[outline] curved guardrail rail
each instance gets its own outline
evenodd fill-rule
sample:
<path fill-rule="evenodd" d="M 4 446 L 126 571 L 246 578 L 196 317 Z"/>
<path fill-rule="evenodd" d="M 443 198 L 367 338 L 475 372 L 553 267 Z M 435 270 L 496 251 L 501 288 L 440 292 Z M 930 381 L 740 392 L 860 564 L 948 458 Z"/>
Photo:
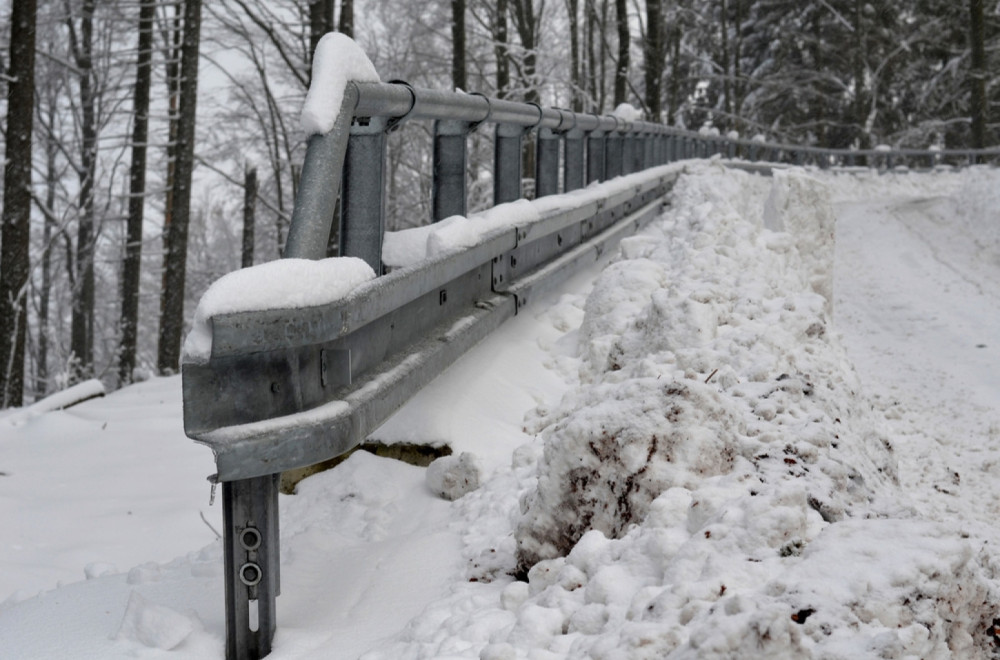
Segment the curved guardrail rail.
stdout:
<path fill-rule="evenodd" d="M 652 123 L 585 114 L 469 94 L 415 89 L 404 83 L 349 83 L 333 130 L 310 138 L 284 257 L 323 259 L 339 205 L 340 255 L 363 258 L 378 274 L 383 273 L 386 135 L 404 121 L 433 121 L 432 221 L 467 213 L 467 139 L 483 123 L 494 126 L 494 204 L 522 198 L 522 152 L 529 133 L 535 137 L 535 198 L 564 193 L 530 221 L 513 221 L 482 234 L 471 246 L 393 270 L 329 304 L 290 310 L 265 309 L 219 315 L 211 319 L 212 351 L 207 360 L 186 360 L 182 366 L 185 433 L 214 450 L 218 473 L 211 478 L 222 483 L 226 577 L 227 659 L 267 656 L 276 625 L 276 597 L 280 591 L 277 495 L 280 472 L 334 458 L 359 444 L 412 395 L 541 292 L 588 263 L 657 215 L 680 169 L 666 163 L 717 154 L 754 161 L 834 166 L 876 162 L 885 168 L 904 161 L 933 165 L 955 159 L 959 164 L 998 159 L 1000 149 L 977 151 L 853 151 L 821 149 L 697 134 Z"/>

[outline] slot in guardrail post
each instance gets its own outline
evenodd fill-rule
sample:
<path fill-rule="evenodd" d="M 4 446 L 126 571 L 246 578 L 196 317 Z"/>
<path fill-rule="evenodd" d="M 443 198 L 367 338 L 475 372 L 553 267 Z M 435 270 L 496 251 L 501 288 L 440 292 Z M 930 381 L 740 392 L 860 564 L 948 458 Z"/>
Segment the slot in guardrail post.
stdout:
<path fill-rule="evenodd" d="M 276 625 L 276 598 L 280 591 L 278 504 L 279 473 L 260 477 L 222 483 L 222 492 L 224 527 L 224 548 L 226 616 L 226 660 L 257 660 L 269 654 Z"/>
<path fill-rule="evenodd" d="M 575 127 L 564 133 L 564 191 L 567 192 L 584 187 L 586 181 L 585 158 L 584 131 Z"/>
<path fill-rule="evenodd" d="M 470 123 L 456 120 L 436 120 L 434 124 L 432 189 L 432 218 L 435 222 L 454 215 L 467 215 L 467 137 L 470 131 Z"/>
<path fill-rule="evenodd" d="M 596 181 L 603 181 L 606 179 L 605 156 L 607 144 L 607 137 L 603 130 L 599 128 L 590 132 L 587 138 L 587 184 Z"/>
<path fill-rule="evenodd" d="M 525 130 L 520 126 L 509 124 L 497 124 L 494 141 L 494 205 L 517 200 L 521 198 L 522 160 L 522 149 Z"/>
<path fill-rule="evenodd" d="M 543 127 L 537 131 L 535 173 L 535 197 L 538 198 L 559 193 L 559 162 L 560 140 L 559 135 L 551 129 Z"/>
<path fill-rule="evenodd" d="M 381 117 L 358 119 L 352 126 L 343 171 L 341 201 L 340 255 L 361 258 L 372 267 L 376 274 L 382 274 L 382 247 L 385 224 L 385 206 L 384 193 L 387 120 Z"/>

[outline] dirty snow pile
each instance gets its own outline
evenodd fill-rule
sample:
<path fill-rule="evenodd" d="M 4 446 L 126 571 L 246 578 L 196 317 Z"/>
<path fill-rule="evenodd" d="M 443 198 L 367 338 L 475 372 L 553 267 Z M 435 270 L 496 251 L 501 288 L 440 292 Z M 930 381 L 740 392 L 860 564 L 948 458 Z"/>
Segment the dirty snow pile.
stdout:
<path fill-rule="evenodd" d="M 997 612 L 996 557 L 979 547 L 959 523 L 922 518 L 900 488 L 893 446 L 831 327 L 834 235 L 830 193 L 824 183 L 799 170 L 762 178 L 710 166 L 677 181 L 671 209 L 653 231 L 623 241 L 621 258 L 602 273 L 587 301 L 579 336 L 580 380 L 556 406 L 540 406 L 527 416 L 526 427 L 538 440 L 515 451 L 511 468 L 455 503 L 461 515 L 469 584 L 430 607 L 391 644 L 364 659 L 465 657 L 498 660 L 521 658 L 905 658 L 990 657 L 996 647 L 991 625 Z"/>

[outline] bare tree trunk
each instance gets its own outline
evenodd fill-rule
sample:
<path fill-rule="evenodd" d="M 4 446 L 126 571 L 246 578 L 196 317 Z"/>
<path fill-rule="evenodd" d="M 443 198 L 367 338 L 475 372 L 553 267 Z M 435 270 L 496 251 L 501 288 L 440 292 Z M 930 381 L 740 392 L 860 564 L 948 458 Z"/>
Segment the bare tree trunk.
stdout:
<path fill-rule="evenodd" d="M 728 5 L 727 0 L 721 0 L 720 17 L 720 35 L 722 51 L 723 97 L 723 104 L 726 123 L 731 126 L 733 111 L 731 65 L 729 46 L 730 42 L 729 37 L 729 28 Z"/>
<path fill-rule="evenodd" d="M 508 25 L 507 20 L 508 0 L 497 0 L 496 7 L 496 21 L 494 39 L 495 45 L 497 98 L 503 99 L 508 95 L 510 87 L 510 66 L 508 50 Z"/>
<path fill-rule="evenodd" d="M 341 7 L 341 11 L 338 28 L 338 31 L 353 39 L 354 35 L 354 21 L 353 0 L 342 0 Z"/>
<path fill-rule="evenodd" d="M 511 8 L 513 9 L 514 22 L 524 53 L 519 71 L 519 75 L 524 92 L 524 100 L 529 103 L 538 103 L 540 98 L 536 73 L 538 24 L 540 17 L 536 16 L 533 0 L 512 0 Z"/>
<path fill-rule="evenodd" d="M 662 0 L 647 0 L 646 8 L 647 24 L 646 30 L 647 34 L 644 49 L 645 101 L 650 114 L 650 120 L 656 122 L 661 121 L 662 106 L 662 81 L 664 68 L 665 52 L 663 36 Z"/>
<path fill-rule="evenodd" d="M 245 174 L 244 197 L 244 216 L 242 242 L 241 266 L 245 268 L 253 265 L 255 241 L 255 211 L 258 188 L 257 171 L 256 167 L 247 167 Z"/>
<path fill-rule="evenodd" d="M 675 125 L 677 113 L 679 109 L 680 97 L 680 59 L 681 31 L 676 25 L 670 29 L 672 51 L 671 66 L 671 73 L 669 87 L 669 95 L 668 114 L 667 121 L 668 125 Z"/>
<path fill-rule="evenodd" d="M 970 0 L 970 37 L 971 59 L 970 80 L 971 90 L 972 148 L 983 149 L 986 145 L 986 130 L 988 110 L 986 91 L 986 66 L 984 4 L 983 0 Z"/>
<path fill-rule="evenodd" d="M 96 148 L 97 144 L 96 101 L 93 77 L 93 19 L 95 11 L 95 0 L 84 0 L 81 11 L 79 36 L 67 1 L 66 6 L 70 40 L 78 75 L 80 100 L 82 149 L 78 176 L 80 180 L 80 212 L 76 245 L 77 286 L 74 290 L 71 319 L 71 349 L 74 360 L 70 374 L 71 382 L 77 382 L 93 376 L 93 366 L 95 286 L 94 257 L 96 237 L 94 192 L 96 173 Z"/>
<path fill-rule="evenodd" d="M 35 0 L 20 0 L 14 2 L 11 14 L 10 63 L 8 84 L 3 209 L 0 219 L 0 408 L 23 405 L 24 359 L 27 313 L 25 298 L 29 276 L 29 245 L 31 198 L 31 152 L 34 100 L 34 65 L 37 4 Z"/>
<path fill-rule="evenodd" d="M 50 133 L 45 140 L 46 162 L 46 207 L 43 211 L 44 218 L 41 263 L 41 281 L 38 311 L 38 347 L 35 392 L 37 398 L 46 395 L 49 389 L 48 362 L 49 336 L 49 311 L 52 279 L 51 266 L 51 245 L 54 239 L 53 232 L 57 225 L 51 211 L 54 207 L 59 179 L 59 173 L 57 167 L 57 157 L 59 153 L 59 145 Z M 56 109 L 54 104 L 49 106 L 50 114 L 48 122 L 50 126 L 55 124 Z"/>
<path fill-rule="evenodd" d="M 467 91 L 466 38 L 465 16 L 466 8 L 466 0 L 451 0 L 452 18 L 451 30 L 452 34 L 452 81 L 453 89 L 459 89 Z"/>
<path fill-rule="evenodd" d="M 615 73 L 614 96 L 614 106 L 627 102 L 628 94 L 628 77 L 630 46 L 630 35 L 628 21 L 628 11 L 627 0 L 615 0 L 618 43 L 618 54 Z"/>
<path fill-rule="evenodd" d="M 309 56 L 310 63 L 319 42 L 323 35 L 333 30 L 334 24 L 334 4 L 333 0 L 311 0 L 309 4 L 310 36 Z"/>
<path fill-rule="evenodd" d="M 184 302 L 188 229 L 190 214 L 192 175 L 194 164 L 194 150 L 201 12 L 201 0 L 184 0 L 184 25 L 181 62 L 178 135 L 173 193 L 173 216 L 167 239 L 163 290 L 161 294 L 161 311 L 158 353 L 158 369 L 162 375 L 172 373 L 178 370 L 184 319 Z"/>
<path fill-rule="evenodd" d="M 594 5 L 595 0 L 585 0 L 585 23 L 586 27 L 585 34 L 586 63 L 587 71 L 586 76 L 589 100 L 588 105 L 588 111 L 598 114 L 602 109 L 602 104 L 598 102 L 598 81 L 597 74 L 598 70 L 597 55 L 595 49 L 595 33 L 598 24 L 596 9 Z"/>
<path fill-rule="evenodd" d="M 571 100 L 571 109 L 575 112 L 583 112 L 583 92 L 584 86 L 581 68 L 579 26 L 578 22 L 579 14 L 579 0 L 566 0 L 566 5 L 569 21 L 571 53 L 571 83 L 572 87 Z"/>
<path fill-rule="evenodd" d="M 141 256 L 145 194 L 145 184 L 151 78 L 152 34 L 155 11 L 155 0 L 142 0 L 139 13 L 139 32 L 133 113 L 134 119 L 130 173 L 130 190 L 122 280 L 121 337 L 118 378 L 119 386 L 131 383 L 136 360 Z"/>

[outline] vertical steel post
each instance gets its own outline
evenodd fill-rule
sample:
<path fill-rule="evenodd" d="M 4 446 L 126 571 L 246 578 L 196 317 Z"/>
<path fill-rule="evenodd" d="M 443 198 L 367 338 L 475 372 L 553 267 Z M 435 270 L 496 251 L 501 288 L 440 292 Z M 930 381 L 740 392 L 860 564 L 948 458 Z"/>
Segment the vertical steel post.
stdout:
<path fill-rule="evenodd" d="M 606 143 L 606 134 L 600 129 L 596 129 L 590 133 L 587 139 L 587 184 L 596 181 L 604 181 L 606 178 L 605 159 Z"/>
<path fill-rule="evenodd" d="M 224 530 L 225 595 L 226 605 L 226 660 L 257 660 L 269 654 L 276 625 L 276 598 L 280 591 L 278 505 L 279 473 L 248 479 L 222 483 Z"/>
<path fill-rule="evenodd" d="M 385 225 L 384 178 L 385 172 L 385 139 L 387 124 L 385 118 L 374 117 L 352 126 L 343 171 L 341 205 L 340 255 L 361 258 L 372 267 L 376 274 L 382 274 L 381 252 Z"/>
<path fill-rule="evenodd" d="M 635 166 L 635 156 L 638 145 L 636 137 L 634 133 L 624 133 L 620 140 L 622 148 L 622 157 L 621 174 L 625 175 L 630 174 L 636 171 Z"/>
<path fill-rule="evenodd" d="M 519 126 L 507 124 L 497 124 L 494 141 L 494 205 L 517 200 L 521 198 L 522 161 L 522 148 L 524 129 Z"/>
<path fill-rule="evenodd" d="M 558 194 L 559 180 L 559 154 L 560 140 L 559 135 L 549 128 L 541 128 L 537 131 L 536 146 L 535 173 L 535 197 L 539 198 L 550 195 Z"/>
<path fill-rule="evenodd" d="M 564 134 L 564 179 L 563 190 L 567 192 L 584 187 L 586 174 L 584 162 L 584 138 L 585 134 L 581 129 L 573 128 Z"/>
<path fill-rule="evenodd" d="M 609 180 L 623 174 L 624 144 L 624 139 L 622 134 L 615 130 L 606 137 L 605 158 L 605 180 Z"/>
<path fill-rule="evenodd" d="M 467 122 L 455 120 L 435 120 L 434 125 L 432 191 L 432 218 L 435 222 L 454 215 L 467 215 L 467 137 L 470 127 Z"/>

